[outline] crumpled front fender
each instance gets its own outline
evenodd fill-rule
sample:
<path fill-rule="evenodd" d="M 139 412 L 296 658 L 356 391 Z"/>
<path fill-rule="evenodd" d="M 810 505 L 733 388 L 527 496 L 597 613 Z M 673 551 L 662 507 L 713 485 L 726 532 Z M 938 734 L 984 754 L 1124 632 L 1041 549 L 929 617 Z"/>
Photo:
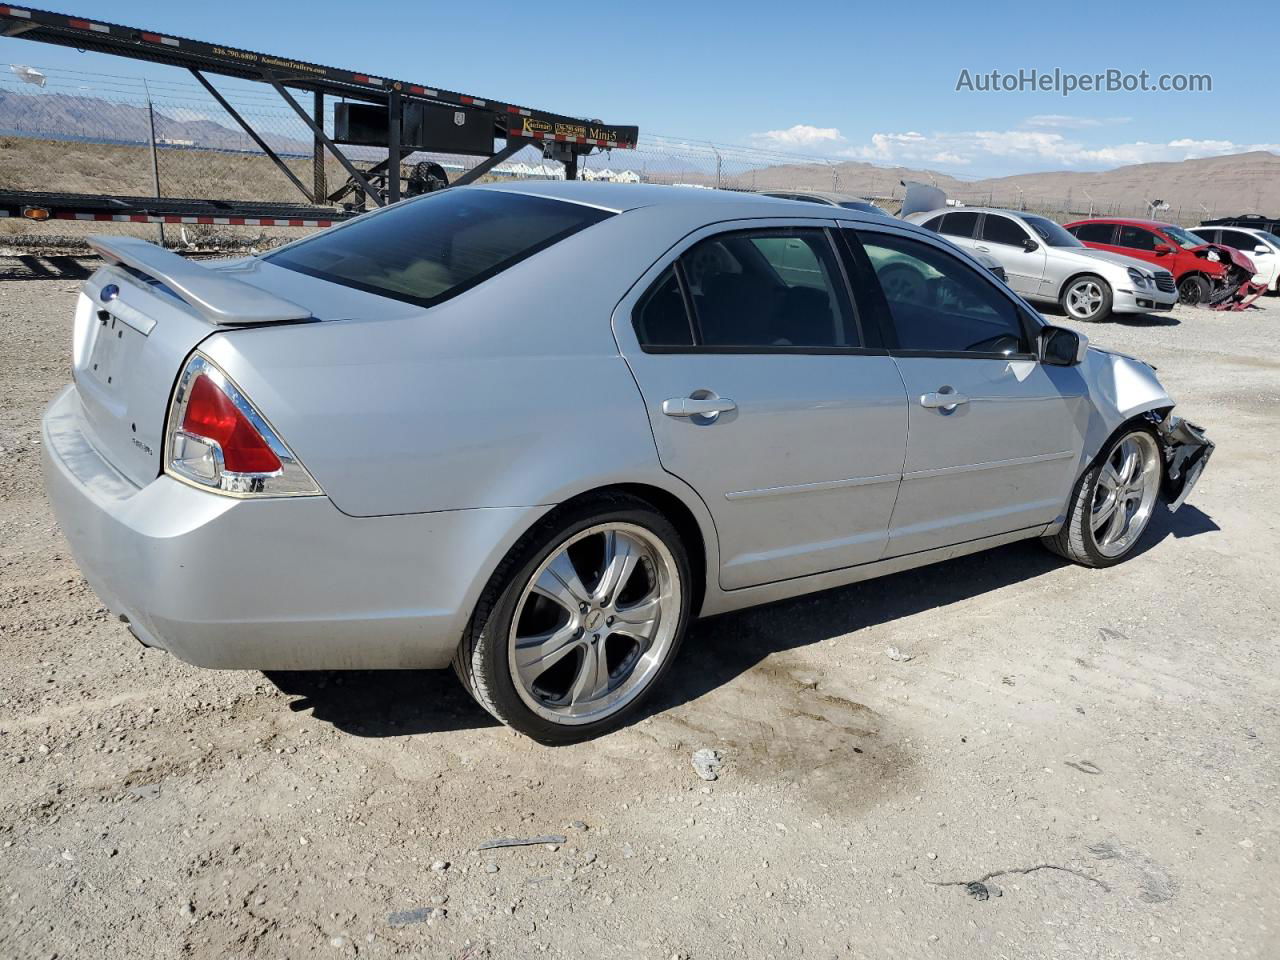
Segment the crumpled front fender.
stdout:
<path fill-rule="evenodd" d="M 1214 443 L 1208 439 L 1201 427 L 1169 413 L 1163 420 L 1157 420 L 1156 424 L 1164 452 L 1165 468 L 1162 484 L 1162 494 L 1171 512 L 1175 511 L 1184 503 L 1201 475 L 1215 448 Z"/>
<path fill-rule="evenodd" d="M 1094 411 L 1086 435 L 1084 462 L 1089 463 L 1101 454 L 1107 442 L 1122 425 L 1139 417 L 1145 417 L 1154 427 L 1161 442 L 1165 467 L 1161 492 L 1170 510 L 1175 512 L 1187 499 L 1214 450 L 1214 445 L 1199 427 L 1173 414 L 1174 402 L 1157 379 L 1154 368 L 1136 358 L 1092 347 L 1080 369 L 1087 381 Z"/>

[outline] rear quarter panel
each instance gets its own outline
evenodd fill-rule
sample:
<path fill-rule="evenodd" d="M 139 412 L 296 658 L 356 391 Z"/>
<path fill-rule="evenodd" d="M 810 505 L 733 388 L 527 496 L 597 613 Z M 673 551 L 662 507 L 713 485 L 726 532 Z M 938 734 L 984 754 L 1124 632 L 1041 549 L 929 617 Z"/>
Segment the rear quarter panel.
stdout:
<path fill-rule="evenodd" d="M 386 317 L 356 316 L 336 322 L 263 328 L 216 335 L 201 348 L 241 386 L 342 512 L 360 516 L 556 503 L 593 487 L 622 482 L 649 482 L 669 486 L 672 479 L 661 470 L 640 394 L 613 339 L 609 316 L 624 291 L 674 239 L 671 225 L 640 210 L 613 217 L 547 249 L 470 291 L 428 310 L 396 306 Z"/>

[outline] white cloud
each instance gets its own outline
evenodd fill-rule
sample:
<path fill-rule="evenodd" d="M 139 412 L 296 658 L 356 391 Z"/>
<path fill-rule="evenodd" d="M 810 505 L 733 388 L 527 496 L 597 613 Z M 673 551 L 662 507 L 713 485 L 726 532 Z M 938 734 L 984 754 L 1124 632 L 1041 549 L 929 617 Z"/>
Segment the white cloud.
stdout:
<path fill-rule="evenodd" d="M 841 143 L 845 141 L 838 128 L 822 128 L 806 124 L 796 124 L 784 130 L 775 130 L 751 134 L 750 139 L 757 144 L 786 149 L 811 149 Z"/>
<path fill-rule="evenodd" d="M 1005 167 L 1015 165 L 1022 170 L 1069 169 L 1104 169 L 1123 165 L 1162 161 L 1173 161 L 1261 150 L 1280 152 L 1280 144 L 1268 143 L 1245 144 L 1227 140 L 1176 139 L 1161 143 L 1141 141 L 1099 146 L 1087 145 L 1058 133 L 1041 130 L 1006 130 L 939 133 L 924 135 L 916 131 L 874 134 L 868 144 L 847 147 L 840 152 L 843 156 L 884 165 L 972 167 L 976 165 Z"/>
<path fill-rule="evenodd" d="M 1026 126 L 1055 129 L 1081 129 L 1117 125 L 1130 122 L 1131 117 L 1091 117 L 1057 114 L 1039 114 L 1027 118 L 1024 122 Z"/>

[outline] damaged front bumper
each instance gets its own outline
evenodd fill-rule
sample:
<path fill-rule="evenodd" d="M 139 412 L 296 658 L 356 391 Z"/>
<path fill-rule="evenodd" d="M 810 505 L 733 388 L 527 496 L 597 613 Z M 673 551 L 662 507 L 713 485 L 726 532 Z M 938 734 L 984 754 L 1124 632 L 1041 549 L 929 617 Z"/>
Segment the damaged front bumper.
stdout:
<path fill-rule="evenodd" d="M 1165 465 L 1161 488 L 1164 497 L 1171 512 L 1178 510 L 1190 494 L 1199 479 L 1215 448 L 1215 444 L 1208 439 L 1200 427 L 1170 413 L 1162 420 L 1157 420 L 1156 425 L 1163 446 Z"/>

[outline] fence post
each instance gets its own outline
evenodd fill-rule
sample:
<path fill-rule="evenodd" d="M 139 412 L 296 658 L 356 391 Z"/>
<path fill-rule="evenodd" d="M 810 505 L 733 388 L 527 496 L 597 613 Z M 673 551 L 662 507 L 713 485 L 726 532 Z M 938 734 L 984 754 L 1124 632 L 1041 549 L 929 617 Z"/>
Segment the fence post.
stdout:
<path fill-rule="evenodd" d="M 149 86 L 143 77 L 144 88 L 147 100 L 150 157 L 152 167 L 154 194 L 156 199 L 161 199 L 161 190 L 159 173 L 154 114 L 153 106 L 149 91 Z M 159 241 L 162 247 L 166 245 L 164 222 L 157 222 Z"/>

